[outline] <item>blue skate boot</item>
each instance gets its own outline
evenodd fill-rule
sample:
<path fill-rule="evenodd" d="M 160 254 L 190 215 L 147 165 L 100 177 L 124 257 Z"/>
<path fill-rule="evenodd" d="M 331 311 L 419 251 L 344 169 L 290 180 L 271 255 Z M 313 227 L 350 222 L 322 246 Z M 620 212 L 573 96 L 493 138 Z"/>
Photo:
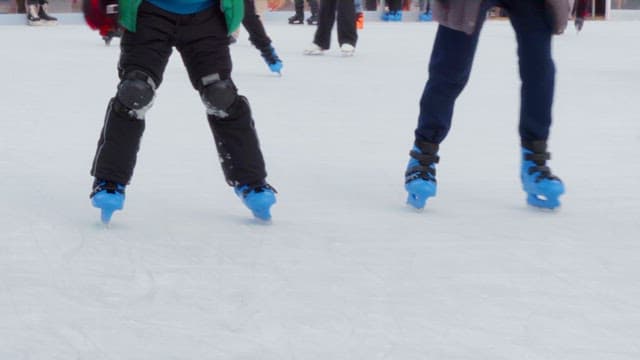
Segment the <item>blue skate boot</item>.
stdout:
<path fill-rule="evenodd" d="M 418 140 L 416 140 L 413 148 L 410 154 L 410 158 L 405 175 L 405 190 L 408 192 L 407 203 L 415 209 L 423 209 L 428 198 L 436 196 L 437 185 L 435 164 L 439 163 L 438 148 L 438 144 L 430 143 Z"/>
<path fill-rule="evenodd" d="M 381 20 L 389 22 L 398 22 L 402 21 L 402 11 L 387 11 L 382 14 L 381 19 Z"/>
<path fill-rule="evenodd" d="M 275 195 L 277 191 L 263 180 L 262 182 L 256 184 L 242 185 L 234 188 L 235 193 L 252 212 L 255 217 L 264 221 L 269 221 L 271 218 L 270 207 L 276 203 L 276 199 Z"/>
<path fill-rule="evenodd" d="M 96 179 L 94 182 L 94 188 L 90 196 L 92 204 L 95 207 L 101 209 L 101 221 L 105 224 L 109 224 L 110 221 L 113 214 L 116 210 L 122 210 L 123 208 L 125 197 L 125 185 L 119 184 L 111 181 Z"/>
<path fill-rule="evenodd" d="M 521 150 L 522 154 L 521 177 L 523 189 L 527 194 L 527 203 L 532 206 L 548 209 L 554 209 L 560 206 L 559 198 L 565 191 L 562 181 L 557 177 L 552 174 L 550 168 L 546 165 L 546 161 L 550 159 L 550 154 L 546 150 L 547 146 L 546 141 L 537 141 L 527 142 L 523 141 Z"/>
<path fill-rule="evenodd" d="M 419 21 L 424 22 L 428 22 L 433 20 L 432 14 L 431 11 L 429 11 L 427 12 L 421 13 L 419 17 Z"/>
<path fill-rule="evenodd" d="M 276 53 L 274 48 L 270 45 L 267 49 L 261 51 L 261 55 L 264 59 L 268 66 L 271 71 L 280 75 L 281 75 L 281 71 L 283 67 L 283 63 L 282 62 Z"/>

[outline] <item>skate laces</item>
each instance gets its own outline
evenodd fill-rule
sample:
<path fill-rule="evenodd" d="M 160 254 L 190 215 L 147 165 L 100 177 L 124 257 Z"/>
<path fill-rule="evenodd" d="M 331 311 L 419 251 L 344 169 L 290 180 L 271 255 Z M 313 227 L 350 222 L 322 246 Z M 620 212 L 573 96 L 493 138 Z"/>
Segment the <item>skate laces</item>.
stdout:
<path fill-rule="evenodd" d="M 90 199 L 91 198 L 98 193 L 102 191 L 106 191 L 108 193 L 113 194 L 117 193 L 124 194 L 125 186 L 111 181 L 99 180 L 95 186 L 94 184 L 94 189 L 90 195 Z"/>
<path fill-rule="evenodd" d="M 435 175 L 436 177 L 436 170 L 433 165 L 439 163 L 439 156 L 435 154 L 426 154 L 414 149 L 410 153 L 411 158 L 415 160 L 416 164 L 410 165 L 405 174 L 405 182 L 408 183 L 414 180 L 419 179 L 423 179 L 429 181 L 436 182 Z"/>
<path fill-rule="evenodd" d="M 528 167 L 527 172 L 530 175 L 537 173 L 535 181 L 538 182 L 544 180 L 542 179 L 556 180 L 560 181 L 560 179 L 551 173 L 551 169 L 546 165 L 546 161 L 551 159 L 551 154 L 548 152 L 536 153 L 530 152 L 532 153 L 525 153 L 524 159 L 531 162 L 536 165 Z"/>

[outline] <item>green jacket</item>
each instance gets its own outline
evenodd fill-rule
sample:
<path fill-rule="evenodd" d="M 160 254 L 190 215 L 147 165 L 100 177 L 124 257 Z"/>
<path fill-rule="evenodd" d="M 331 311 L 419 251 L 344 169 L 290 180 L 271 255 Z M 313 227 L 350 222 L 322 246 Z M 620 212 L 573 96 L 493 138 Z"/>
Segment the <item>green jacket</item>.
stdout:
<path fill-rule="evenodd" d="M 244 0 L 219 0 L 220 2 L 221 10 L 224 12 L 228 31 L 229 34 L 236 30 L 241 24 L 244 14 Z M 136 31 L 137 10 L 143 0 L 119 0 L 119 21 L 122 26 L 128 30 L 134 32 Z"/>

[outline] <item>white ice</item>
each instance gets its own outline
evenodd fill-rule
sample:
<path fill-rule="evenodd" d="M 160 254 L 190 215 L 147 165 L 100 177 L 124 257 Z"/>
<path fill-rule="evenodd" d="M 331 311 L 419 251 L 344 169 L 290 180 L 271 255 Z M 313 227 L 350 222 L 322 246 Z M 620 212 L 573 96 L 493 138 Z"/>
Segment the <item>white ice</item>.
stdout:
<path fill-rule="evenodd" d="M 107 48 L 96 33 L 83 26 L 48 27 L 0 26 L 0 360 L 225 359 L 244 360 L 500 359 L 639 360 L 640 356 L 640 22 L 588 22 L 580 35 L 572 29 L 553 41 L 558 73 L 551 140 L 552 168 L 567 184 L 562 209 L 549 213 L 528 208 L 518 180 L 519 145 L 517 131 L 519 92 L 515 38 L 508 22 L 494 21 L 484 28 L 470 83 L 458 101 L 452 131 L 440 150 L 439 193 L 420 214 L 406 208 L 403 175 L 417 118 L 418 101 L 427 76 L 427 63 L 436 28 L 435 24 L 405 23 L 400 24 L 366 23 L 353 58 L 340 58 L 336 43 L 324 57 L 302 56 L 315 28 L 268 22 L 266 26 L 285 65 L 283 77 L 272 76 L 243 31 L 240 42 L 232 47 L 235 83 L 251 101 L 272 184 L 280 191 L 272 225 L 257 224 L 224 181 L 201 102 L 189 82 L 179 56 L 173 55 L 147 121 L 147 128 L 124 210 L 115 214 L 110 229 L 100 225 L 98 211 L 90 206 L 90 168 L 107 101 L 115 93 L 118 40 Z"/>

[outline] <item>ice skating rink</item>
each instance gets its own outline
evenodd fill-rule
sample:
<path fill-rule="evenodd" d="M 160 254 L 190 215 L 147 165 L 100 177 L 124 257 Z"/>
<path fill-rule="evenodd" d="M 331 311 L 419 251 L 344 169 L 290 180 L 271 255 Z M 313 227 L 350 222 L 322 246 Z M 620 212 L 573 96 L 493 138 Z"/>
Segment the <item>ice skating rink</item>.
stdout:
<path fill-rule="evenodd" d="M 551 140 L 552 169 L 568 186 L 561 210 L 549 213 L 528 208 L 519 181 L 519 141 L 517 136 L 519 85 L 514 35 L 508 22 L 494 21 L 485 26 L 469 86 L 458 100 L 452 131 L 441 149 L 438 169 L 439 193 L 421 214 L 404 207 L 403 178 L 436 25 L 415 23 L 365 23 L 354 58 L 341 58 L 336 45 L 323 57 L 305 57 L 301 52 L 312 40 L 314 27 L 267 22 L 267 29 L 284 64 L 283 77 L 272 76 L 244 32 L 232 51 L 235 83 L 251 102 L 272 185 L 280 191 L 272 225 L 257 224 L 224 182 L 200 100 L 175 53 L 147 118 L 147 128 L 124 210 L 115 214 L 110 228 L 104 229 L 88 198 L 92 181 L 89 171 L 108 99 L 115 93 L 118 40 L 109 48 L 86 26 L 48 27 L 0 26 L 0 360 L 146 360 L 150 359 L 299 360 L 469 360 L 638 360 L 640 352 L 640 22 L 588 22 L 580 35 L 571 28 L 553 42 L 558 75 Z"/>

